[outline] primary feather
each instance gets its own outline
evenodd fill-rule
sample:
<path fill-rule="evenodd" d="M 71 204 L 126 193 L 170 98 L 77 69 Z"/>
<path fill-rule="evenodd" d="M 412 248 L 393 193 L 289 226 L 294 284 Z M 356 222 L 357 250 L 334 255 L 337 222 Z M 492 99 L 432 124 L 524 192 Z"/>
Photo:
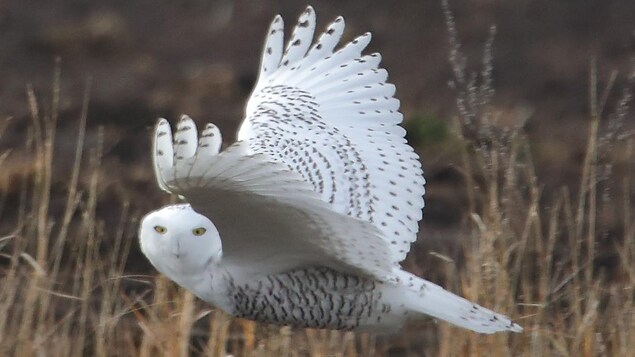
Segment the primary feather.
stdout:
<path fill-rule="evenodd" d="M 316 192 L 338 212 L 369 222 L 379 229 L 390 248 L 393 263 L 403 260 L 416 236 L 423 206 L 424 180 L 418 157 L 404 139 L 405 132 L 399 125 L 403 116 L 398 112 L 399 101 L 394 98 L 395 86 L 386 83 L 387 72 L 379 67 L 381 56 L 377 54 L 363 56 L 362 52 L 372 39 L 369 32 L 333 52 L 343 33 L 344 19 L 338 16 L 307 54 L 315 26 L 315 16 L 312 8 L 308 8 L 301 16 L 282 58 L 270 56 L 268 52 L 279 53 L 282 47 L 279 30 L 269 33 L 263 55 L 263 63 L 267 63 L 267 71 L 262 71 L 247 106 L 246 118 L 239 131 L 238 139 L 249 142 L 249 153 L 266 153 L 271 160 L 284 163 L 310 183 Z M 276 18 L 273 26 L 283 21 Z"/>
<path fill-rule="evenodd" d="M 209 123 L 198 140 L 195 123 L 185 115 L 178 124 L 173 144 L 168 122 L 162 118 L 156 126 L 153 154 L 158 185 L 164 190 L 185 197 L 193 209 L 209 218 L 218 232 L 204 239 L 215 253 L 209 254 L 189 243 L 189 231 L 181 229 L 189 220 L 172 218 L 172 206 L 151 213 L 143 220 L 140 237 L 143 250 L 157 268 L 202 298 L 235 315 L 265 322 L 327 328 L 397 328 L 407 320 L 427 314 L 475 331 L 489 333 L 505 330 L 520 331 L 521 327 L 504 316 L 474 304 L 435 285 L 401 270 L 398 263 L 405 257 L 416 237 L 424 203 L 424 177 L 417 155 L 406 141 L 394 85 L 387 83 L 387 71 L 379 67 L 381 58 L 379 54 L 362 55 L 371 38 L 369 32 L 335 50 L 344 30 L 344 19 L 338 16 L 314 44 L 315 14 L 310 6 L 301 15 L 290 39 L 284 48 L 284 25 L 281 16 L 275 17 L 267 33 L 258 80 L 246 106 L 245 119 L 239 130 L 238 141 L 220 153 L 221 137 L 217 128 Z M 166 228 L 167 233 L 159 237 L 152 229 L 153 223 Z M 192 220 L 207 225 L 197 212 L 191 211 Z M 216 252 L 222 239 L 222 254 Z"/>

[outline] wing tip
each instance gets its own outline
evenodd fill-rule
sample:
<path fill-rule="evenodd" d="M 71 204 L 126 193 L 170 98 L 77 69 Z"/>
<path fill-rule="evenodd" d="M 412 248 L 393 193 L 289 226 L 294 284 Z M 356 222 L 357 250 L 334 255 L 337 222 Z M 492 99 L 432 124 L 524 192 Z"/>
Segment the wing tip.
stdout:
<path fill-rule="evenodd" d="M 213 155 L 219 155 L 222 144 L 222 137 L 219 128 L 215 125 L 211 123 L 207 123 L 201 134 L 199 141 L 199 150 L 202 154 Z"/>
<path fill-rule="evenodd" d="M 372 39 L 372 33 L 367 31 L 363 34 L 359 36 L 351 42 L 351 44 L 356 45 L 360 44 L 361 42 L 361 50 L 365 49 L 370 43 Z"/>
<path fill-rule="evenodd" d="M 193 119 L 188 115 L 186 114 L 181 114 L 177 125 L 177 129 L 178 127 L 187 123 L 194 123 Z"/>
<path fill-rule="evenodd" d="M 196 125 L 193 119 L 186 114 L 182 114 L 177 124 L 176 132 L 174 136 L 175 142 L 174 144 L 175 148 L 175 157 L 177 160 L 191 157 L 195 155 L 197 149 L 198 135 Z"/>
<path fill-rule="evenodd" d="M 153 143 L 154 148 L 153 157 L 155 161 L 155 166 L 162 168 L 172 165 L 172 154 L 173 150 L 172 141 L 172 133 L 169 122 L 164 118 L 158 118 L 155 128 Z"/>
<path fill-rule="evenodd" d="M 155 128 L 153 141 L 152 156 L 153 166 L 157 183 L 160 188 L 165 191 L 169 191 L 164 179 L 162 170 L 173 166 L 173 154 L 174 150 L 172 142 L 172 131 L 169 122 L 164 118 L 158 118 Z"/>
<path fill-rule="evenodd" d="M 316 16 L 315 12 L 311 6 L 307 6 L 306 10 L 301 13 L 294 28 L 290 39 L 287 44 L 282 60 L 282 68 L 302 60 L 306 55 L 313 41 L 313 37 L 315 32 L 316 20 Z"/>
<path fill-rule="evenodd" d="M 282 55 L 284 40 L 284 21 L 281 15 L 277 13 L 274 17 L 270 25 L 266 36 L 261 58 L 260 74 L 260 78 L 266 77 L 275 71 L 279 65 Z"/>

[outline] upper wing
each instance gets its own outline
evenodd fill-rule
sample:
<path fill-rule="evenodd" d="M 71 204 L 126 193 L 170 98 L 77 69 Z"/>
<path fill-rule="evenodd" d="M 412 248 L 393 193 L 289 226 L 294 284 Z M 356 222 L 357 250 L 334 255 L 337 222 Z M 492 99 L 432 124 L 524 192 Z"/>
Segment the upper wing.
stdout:
<path fill-rule="evenodd" d="M 398 112 L 399 101 L 394 98 L 395 87 L 387 82 L 387 70 L 378 67 L 381 58 L 379 54 L 361 55 L 362 50 L 370 43 L 370 34 L 366 33 L 334 52 L 344 30 L 344 20 L 339 16 L 311 46 L 315 27 L 315 12 L 310 6 L 302 14 L 283 52 L 283 20 L 278 15 L 272 23 L 266 39 L 259 78 L 246 107 L 246 116 L 237 138 L 248 143 L 250 154 L 265 154 L 269 159 L 283 164 L 303 177 L 324 202 L 328 203 L 336 211 L 371 223 L 382 232 L 382 238 L 389 244 L 392 263 L 402 261 L 416 237 L 423 207 L 424 181 L 418 157 L 404 139 L 405 131 L 400 125 L 403 116 Z"/>
<path fill-rule="evenodd" d="M 178 125 L 173 144 L 169 123 L 164 119 L 159 120 L 155 131 L 153 159 L 156 177 L 160 187 L 169 192 L 184 196 L 194 209 L 210 218 L 220 232 L 223 246 L 223 262 L 232 266 L 232 272 L 241 271 L 248 274 L 263 272 L 270 274 L 309 264 L 318 264 L 368 275 L 384 281 L 393 279 L 393 271 L 396 265 L 391 261 L 390 251 L 379 230 L 370 223 L 333 211 L 330 205 L 322 201 L 311 185 L 284 164 L 271 161 L 265 154 L 248 154 L 247 143 L 238 142 L 219 154 L 221 141 L 220 134 L 215 126 L 208 124 L 198 141 L 195 123 L 185 115 Z"/>

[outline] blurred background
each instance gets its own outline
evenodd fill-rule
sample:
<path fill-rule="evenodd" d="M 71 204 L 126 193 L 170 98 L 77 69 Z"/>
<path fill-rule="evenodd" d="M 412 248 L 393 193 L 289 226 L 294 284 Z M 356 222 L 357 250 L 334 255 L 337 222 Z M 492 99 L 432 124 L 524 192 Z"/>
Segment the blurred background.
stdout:
<path fill-rule="evenodd" d="M 32 84 L 36 93 L 44 99 L 49 94 L 55 58 L 61 58 L 61 110 L 63 114 L 79 112 L 87 78 L 92 78 L 88 127 L 104 126 L 106 135 L 105 161 L 127 167 L 118 178 L 138 184 L 149 178 L 148 131 L 158 116 L 174 119 L 186 112 L 200 123 L 211 121 L 220 127 L 227 142 L 231 142 L 242 117 L 243 107 L 256 78 L 262 42 L 269 23 L 276 13 L 283 15 L 289 28 L 307 4 L 296 1 L 261 1 L 201 0 L 155 1 L 8 0 L 0 3 L 0 116 L 13 116 L 19 122 L 29 114 L 26 97 L 26 84 Z M 522 113 L 526 130 L 535 142 L 539 174 L 548 177 L 548 184 L 560 186 L 579 170 L 568 171 L 568 164 L 580 158 L 585 130 L 584 121 L 588 116 L 588 74 L 591 59 L 597 58 L 601 86 L 612 70 L 627 71 L 635 48 L 635 36 L 632 19 L 635 3 L 629 0 L 597 1 L 497 0 L 454 0 L 449 3 L 455 16 L 464 52 L 470 59 L 467 70 L 479 70 L 483 47 L 491 25 L 498 26 L 494 47 L 494 106 L 503 113 Z M 406 120 L 419 118 L 429 122 L 429 126 L 444 125 L 455 112 L 455 96 L 451 86 L 452 72 L 448 60 L 448 34 L 439 0 L 386 2 L 317 0 L 312 2 L 318 14 L 318 31 L 338 15 L 343 15 L 347 23 L 346 40 L 370 30 L 374 36 L 368 51 L 382 53 L 383 64 L 397 88 Z M 422 160 L 430 177 L 451 163 L 441 152 L 427 152 Z M 59 136 L 73 135 L 75 123 L 73 115 L 61 115 Z M 415 143 L 424 146 L 437 139 L 432 131 Z M 11 129 L 20 130 L 23 126 L 18 123 Z M 142 167 L 141 173 L 129 166 Z"/>
<path fill-rule="evenodd" d="M 2 228 L 11 227 L 18 213 L 11 210 L 20 199 L 21 186 L 17 184 L 31 168 L 24 144 L 32 125 L 27 86 L 32 86 L 43 115 L 50 115 L 56 58 L 61 69 L 58 125 L 53 158 L 50 212 L 62 211 L 66 200 L 84 94 L 89 85 L 89 99 L 85 145 L 87 150 L 102 145 L 95 213 L 106 225 L 117 222 L 121 214 L 121 202 L 129 202 L 129 215 L 133 220 L 167 202 L 168 197 L 155 186 L 150 157 L 150 133 L 157 117 L 166 117 L 174 123 L 183 112 L 193 117 L 199 125 L 211 121 L 219 126 L 227 145 L 231 142 L 242 119 L 243 109 L 257 76 L 262 42 L 271 19 L 278 13 L 285 18 L 287 35 L 307 3 L 298 1 L 164 0 L 99 0 L 5 0 L 0 2 L 0 118 L 11 118 L 0 143 L 0 151 L 11 150 L 11 154 L 2 158 Z M 615 87 L 605 98 L 607 112 L 613 112 L 629 78 L 633 79 L 635 47 L 634 0 L 514 0 L 450 0 L 468 73 L 479 73 L 483 67 L 483 52 L 493 24 L 497 27 L 493 48 L 493 87 L 495 93 L 488 108 L 499 117 L 496 124 L 504 128 L 521 128 L 527 139 L 542 195 L 547 197 L 565 185 L 575 190 L 580 184 L 580 173 L 587 148 L 591 67 L 597 69 L 597 88 Z M 447 251 L 468 219 L 460 150 L 456 137 L 457 96 L 452 67 L 447 58 L 451 48 L 441 0 L 391 1 L 342 1 L 313 0 L 319 31 L 340 14 L 346 22 L 345 41 L 370 30 L 374 37 L 366 53 L 380 52 L 391 83 L 395 83 L 410 141 L 418 150 L 428 180 L 422 232 L 406 265 L 425 274 L 428 250 Z M 125 271 L 130 272 L 154 272 L 133 243 Z M 612 251 L 597 257 L 608 265 L 618 252 Z M 628 119 L 618 129 L 628 135 L 635 127 Z M 601 216 L 610 237 L 613 217 Z M 80 188 L 89 186 L 90 175 L 80 175 Z M 612 172 L 629 169 L 617 159 Z M 605 194 L 620 194 L 607 188 Z"/>
<path fill-rule="evenodd" d="M 61 110 L 58 138 L 70 138 L 59 142 L 60 158 L 70 157 L 87 77 L 92 79 L 87 128 L 104 127 L 104 166 L 112 176 L 112 191 L 106 193 L 155 198 L 160 195 L 151 182 L 149 151 L 149 130 L 158 116 L 176 120 L 181 113 L 187 113 L 200 123 L 215 122 L 229 144 L 242 118 L 243 106 L 255 81 L 264 34 L 274 14 L 281 13 L 290 27 L 306 4 L 298 1 L 258 1 L 200 0 L 156 1 L 6 0 L 0 3 L 0 116 L 15 118 L 1 145 L 13 147 L 25 138 L 16 134 L 28 125 L 27 84 L 32 84 L 39 99 L 48 100 L 56 57 L 61 59 Z M 631 14 L 635 14 L 635 2 L 628 0 L 598 1 L 498 0 L 458 0 L 450 1 L 470 70 L 480 71 L 483 46 L 488 36 L 490 25 L 496 25 L 493 82 L 496 93 L 493 104 L 498 112 L 523 126 L 532 141 L 538 176 L 549 186 L 558 187 L 577 177 L 586 137 L 590 60 L 597 59 L 600 87 L 607 81 L 612 70 L 627 72 L 635 47 L 635 36 Z M 411 141 L 423 151 L 422 160 L 430 184 L 425 224 L 455 225 L 460 217 L 452 209 L 457 203 L 442 181 L 449 178 L 454 159 L 452 149 L 441 145 L 452 117 L 456 114 L 456 97 L 452 87 L 452 71 L 448 61 L 448 36 L 440 0 L 387 2 L 314 0 L 320 30 L 340 13 L 347 22 L 346 40 L 368 31 L 374 34 L 368 52 L 380 52 L 401 103 Z M 62 161 L 53 166 L 63 172 L 69 168 Z M 424 125 L 407 125 L 415 119 Z"/>

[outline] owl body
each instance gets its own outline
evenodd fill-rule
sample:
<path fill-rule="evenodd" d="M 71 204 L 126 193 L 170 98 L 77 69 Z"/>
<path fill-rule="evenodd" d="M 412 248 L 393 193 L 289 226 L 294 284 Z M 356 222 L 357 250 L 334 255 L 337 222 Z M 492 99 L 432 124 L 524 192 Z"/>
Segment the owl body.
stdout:
<path fill-rule="evenodd" d="M 314 42 L 315 14 L 311 6 L 302 13 L 286 47 L 282 17 L 276 16 L 267 33 L 258 81 L 248 101 L 237 141 L 221 151 L 222 141 L 218 127 L 208 123 L 199 135 L 193 120 L 184 115 L 173 133 L 167 120 L 161 118 L 156 125 L 153 144 L 153 166 L 159 187 L 186 200 L 187 204 L 168 206 L 145 215 L 140 230 L 141 250 L 159 271 L 204 300 L 234 315 L 266 323 L 305 327 L 352 330 L 396 330 L 407 321 L 428 315 L 477 332 L 522 331 L 521 327 L 505 316 L 482 307 L 401 269 L 400 264 L 416 239 L 424 203 L 425 181 L 418 155 L 406 141 L 394 85 L 387 82 L 387 71 L 379 66 L 380 54 L 362 55 L 371 38 L 368 32 L 336 50 L 344 31 L 344 19 L 338 16 Z"/>
<path fill-rule="evenodd" d="M 404 309 L 392 308 L 394 302 L 388 301 L 383 295 L 383 291 L 386 287 L 383 283 L 364 277 L 340 272 L 324 267 L 307 267 L 283 273 L 268 275 L 245 281 L 239 281 L 227 276 L 228 295 L 234 306 L 230 314 L 264 323 L 312 328 L 342 329 L 349 330 L 371 329 L 376 330 L 381 329 L 394 330 L 400 327 L 407 314 Z"/>

